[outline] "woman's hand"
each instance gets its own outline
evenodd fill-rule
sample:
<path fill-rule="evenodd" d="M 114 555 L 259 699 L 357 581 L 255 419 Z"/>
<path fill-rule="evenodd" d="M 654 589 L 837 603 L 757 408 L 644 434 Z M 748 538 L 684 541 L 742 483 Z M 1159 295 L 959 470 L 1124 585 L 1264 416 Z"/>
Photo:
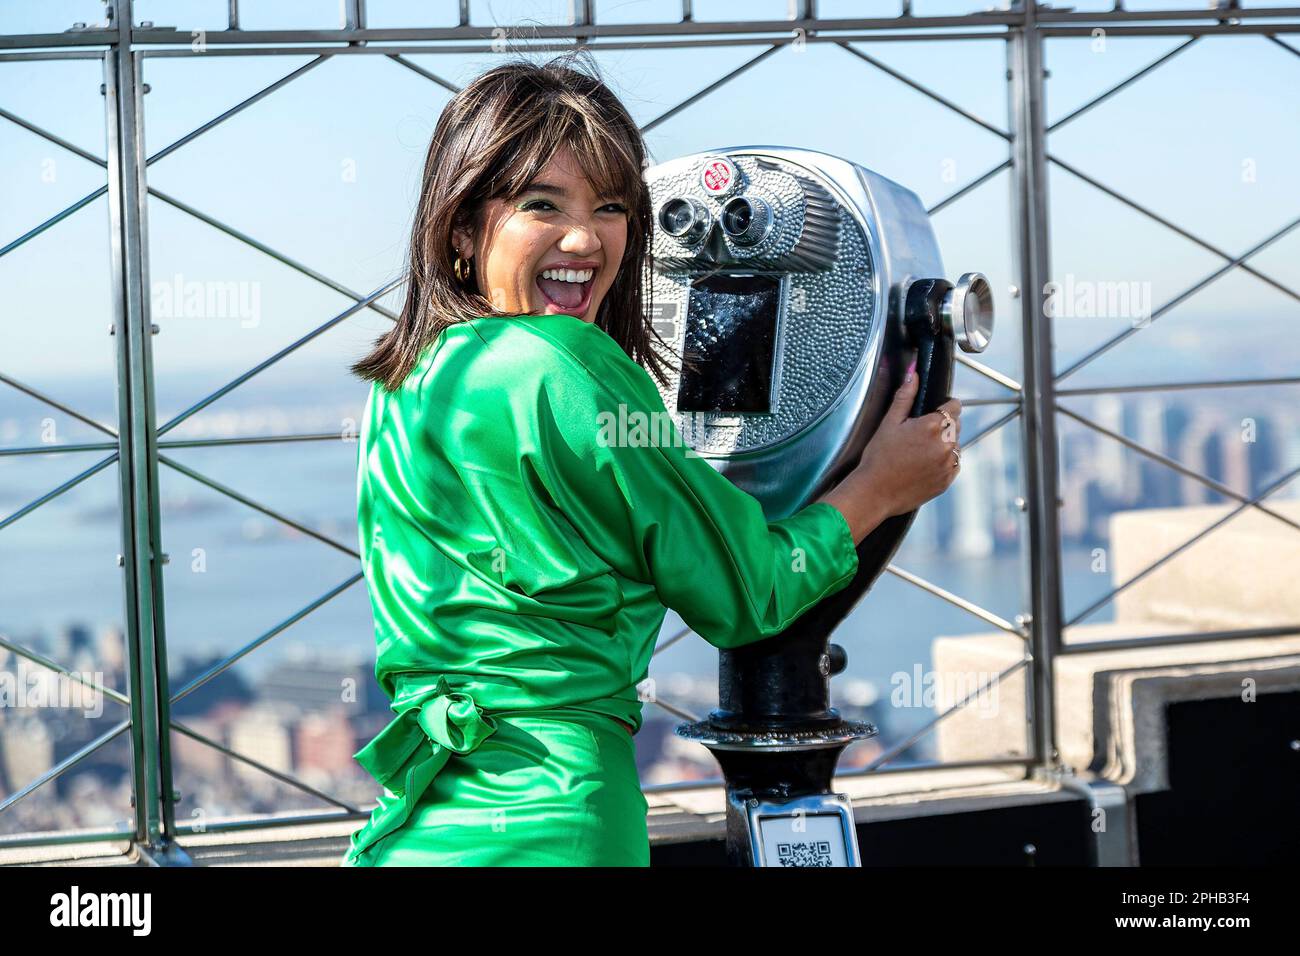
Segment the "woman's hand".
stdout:
<path fill-rule="evenodd" d="M 908 417 L 920 383 L 913 364 L 904 382 L 896 392 L 879 427 L 863 451 L 859 464 L 842 482 L 819 500 L 831 503 L 845 515 L 856 543 L 860 543 L 876 526 L 889 517 L 908 513 L 941 494 L 950 486 L 960 470 L 959 460 L 953 453 L 959 442 L 961 404 L 957 398 L 950 399 L 934 412 L 915 418 Z"/>
<path fill-rule="evenodd" d="M 878 429 L 864 450 L 858 469 L 865 471 L 867 483 L 888 516 L 909 513 L 946 490 L 958 474 L 959 464 L 953 452 L 959 442 L 961 405 L 959 399 L 951 398 L 939 408 L 948 413 L 948 420 L 940 410 L 914 418 L 908 417 L 920 382 L 913 368 L 908 370 L 910 378 L 899 387 Z"/>

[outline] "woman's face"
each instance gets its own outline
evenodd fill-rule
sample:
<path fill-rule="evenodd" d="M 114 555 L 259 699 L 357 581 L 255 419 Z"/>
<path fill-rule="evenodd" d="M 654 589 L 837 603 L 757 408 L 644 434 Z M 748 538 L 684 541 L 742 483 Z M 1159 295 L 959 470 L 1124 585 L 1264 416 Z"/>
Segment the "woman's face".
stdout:
<path fill-rule="evenodd" d="M 479 290 L 500 311 L 533 315 L 566 313 L 592 323 L 617 274 L 626 246 L 629 214 L 626 206 L 618 197 L 597 196 L 568 149 L 562 149 L 516 200 L 493 199 L 485 206 L 482 234 L 473 236 L 457 229 L 453 237 L 461 258 L 474 257 Z"/>

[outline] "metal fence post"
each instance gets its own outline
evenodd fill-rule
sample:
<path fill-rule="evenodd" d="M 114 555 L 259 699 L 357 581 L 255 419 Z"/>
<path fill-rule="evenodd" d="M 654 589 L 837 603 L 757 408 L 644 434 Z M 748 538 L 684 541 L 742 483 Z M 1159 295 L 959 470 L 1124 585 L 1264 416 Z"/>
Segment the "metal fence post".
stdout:
<path fill-rule="evenodd" d="M 1023 24 L 1010 29 L 1008 48 L 1008 73 L 1013 141 L 1013 204 L 1018 255 L 1022 335 L 1024 398 L 1022 409 L 1022 472 L 1027 501 L 1028 547 L 1027 589 L 1033 662 L 1030 690 L 1034 764 L 1053 768 L 1059 763 L 1055 743 L 1053 662 L 1061 642 L 1061 589 L 1057 449 L 1054 410 L 1054 377 L 1051 322 L 1044 310 L 1045 288 L 1050 276 L 1046 152 L 1043 38 L 1037 27 L 1035 0 L 1025 3 Z"/>
<path fill-rule="evenodd" d="M 140 59 L 131 52 L 132 9 L 130 0 L 119 0 L 115 6 L 117 37 L 105 60 L 105 92 L 110 231 L 118 369 L 119 464 L 121 500 L 124 588 L 131 709 L 135 828 L 134 839 L 141 851 L 152 858 L 185 863 L 184 853 L 173 854 L 168 842 L 175 829 L 169 743 L 169 713 L 162 616 L 162 573 L 155 417 L 153 408 L 151 346 L 146 245 L 146 197 Z"/>

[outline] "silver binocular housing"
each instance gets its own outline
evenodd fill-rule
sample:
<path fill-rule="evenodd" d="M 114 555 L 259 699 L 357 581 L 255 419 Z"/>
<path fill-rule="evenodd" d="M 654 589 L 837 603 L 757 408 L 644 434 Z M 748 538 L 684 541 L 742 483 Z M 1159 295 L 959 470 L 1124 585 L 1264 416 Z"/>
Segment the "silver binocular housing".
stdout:
<path fill-rule="evenodd" d="M 790 515 L 827 489 L 848 463 L 855 463 L 876 428 L 908 362 L 924 337 L 940 337 L 968 352 L 980 352 L 989 344 L 994 317 L 988 279 L 974 271 L 947 282 L 934 231 L 918 197 L 904 187 L 849 161 L 820 152 L 779 146 L 740 146 L 681 157 L 645 170 L 655 218 L 650 271 L 653 326 L 669 347 L 674 374 L 660 389 L 684 441 L 736 484 L 759 499 L 769 520 Z"/>

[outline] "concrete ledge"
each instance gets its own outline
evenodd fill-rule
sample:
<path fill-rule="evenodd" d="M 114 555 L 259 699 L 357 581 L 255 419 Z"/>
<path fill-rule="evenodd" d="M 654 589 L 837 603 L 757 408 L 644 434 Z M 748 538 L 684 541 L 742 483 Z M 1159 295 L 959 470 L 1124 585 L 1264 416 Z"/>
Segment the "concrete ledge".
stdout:
<path fill-rule="evenodd" d="M 1253 695 L 1300 690 L 1300 653 L 1285 657 L 1260 657 L 1236 661 L 1099 674 L 1095 694 L 1097 712 L 1109 715 L 1099 722 L 1093 753 L 1093 768 L 1102 776 L 1126 787 L 1130 795 L 1166 790 L 1170 787 L 1167 745 L 1167 705 L 1180 701 L 1230 698 L 1242 700 L 1248 684 Z"/>
<path fill-rule="evenodd" d="M 1216 631 L 1300 624 L 1300 590 L 1295 583 L 1296 568 L 1300 568 L 1300 531 L 1255 508 L 1247 508 L 1123 591 L 1114 598 L 1115 618 L 1127 626 L 1153 622 L 1172 632 L 1184 630 Z M 1131 510 L 1117 513 L 1110 518 L 1111 572 L 1114 583 L 1125 582 L 1234 510 L 1236 504 Z M 1300 501 L 1270 500 L 1264 504 L 1290 520 L 1300 522 Z"/>
<path fill-rule="evenodd" d="M 1087 770 L 1130 789 L 1133 794 L 1168 789 L 1165 707 L 1169 702 L 1241 696 L 1248 678 L 1257 694 L 1300 689 L 1300 636 L 1200 642 L 1183 645 L 1103 650 L 1058 657 L 1055 662 L 1057 745 L 1063 763 L 1078 770 Z M 936 730 L 940 759 L 946 762 L 985 760 L 1027 752 L 1029 745 L 1025 703 L 1025 673 L 1023 669 L 1005 679 L 990 707 L 973 704 L 943 720 Z M 940 686 L 962 686 L 953 676 L 997 673 L 1024 657 L 1024 642 L 1014 635 L 997 632 L 935 640 L 934 662 Z M 1075 639 L 1101 642 L 1168 632 L 1159 624 L 1106 624 L 1072 628 Z M 955 702 L 956 694 L 939 693 L 935 707 L 942 710 Z"/>
<path fill-rule="evenodd" d="M 851 796 L 857 822 L 865 823 L 1021 805 L 1032 802 L 1077 799 L 1054 785 L 1024 779 L 1019 768 L 959 768 L 844 776 L 835 779 L 835 789 Z M 337 866 L 359 821 L 344 820 L 254 827 L 244 830 L 185 835 L 179 842 L 199 866 Z M 719 785 L 647 793 L 649 838 L 652 846 L 723 840 L 725 835 L 724 794 Z M 0 866 L 80 866 L 149 865 L 130 854 L 127 843 L 99 843 L 45 847 L 0 849 Z"/>
<path fill-rule="evenodd" d="M 1169 788 L 1165 708 L 1171 701 L 1240 698 L 1248 680 L 1256 693 L 1287 691 L 1300 687 L 1300 634 L 1229 640 L 1197 640 L 1197 635 L 1300 624 L 1300 590 L 1293 581 L 1300 564 L 1300 532 L 1274 517 L 1248 507 L 1148 574 L 1145 569 L 1233 511 L 1234 506 L 1198 506 L 1121 511 L 1111 517 L 1109 558 L 1112 586 L 1131 581 L 1114 599 L 1116 621 L 1068 628 L 1065 651 L 1054 660 L 1054 696 L 1058 751 L 1064 763 L 1078 771 L 1091 771 L 1138 794 Z M 939 756 L 945 762 L 987 760 L 1029 752 L 1026 667 L 1003 679 L 995 694 L 979 696 L 940 723 L 936 732 Z M 999 631 L 937 638 L 933 646 L 936 712 L 944 711 L 991 677 L 1023 660 L 1029 648 L 1019 636 Z M 1185 633 L 1191 643 L 1107 649 L 1107 642 Z M 1276 501 L 1269 506 L 1292 520 L 1300 520 L 1300 501 Z M 1095 645 L 1084 653 L 1068 653 L 1070 644 Z"/>
<path fill-rule="evenodd" d="M 98 866 L 135 865 L 130 858 L 131 845 L 128 840 L 116 841 L 89 841 L 81 843 L 67 843 L 49 846 L 9 847 L 0 847 L 0 866 Z"/>

